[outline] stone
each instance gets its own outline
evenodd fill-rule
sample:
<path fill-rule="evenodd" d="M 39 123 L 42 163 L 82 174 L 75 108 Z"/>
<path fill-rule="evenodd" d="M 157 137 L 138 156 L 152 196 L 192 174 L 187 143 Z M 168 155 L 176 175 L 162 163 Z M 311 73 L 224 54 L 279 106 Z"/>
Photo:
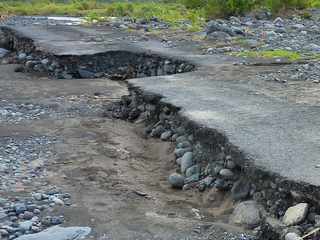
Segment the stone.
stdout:
<path fill-rule="evenodd" d="M 247 198 L 250 192 L 251 188 L 251 186 L 249 182 L 245 179 L 241 179 L 234 183 L 234 184 L 231 190 L 231 196 L 233 200 L 237 201 L 242 200 Z"/>
<path fill-rule="evenodd" d="M 285 235 L 285 240 L 304 240 L 296 233 L 290 232 Z"/>
<path fill-rule="evenodd" d="M 199 173 L 195 173 L 197 174 L 194 174 L 189 177 L 185 178 L 184 183 L 186 184 L 193 183 L 199 181 L 200 177 Z"/>
<path fill-rule="evenodd" d="M 218 32 L 222 32 L 226 33 L 231 36 L 234 36 L 235 34 L 231 28 L 232 27 L 230 27 L 226 25 L 221 24 L 216 21 L 213 21 L 213 20 L 208 23 L 206 31 L 207 36 L 211 34 L 211 33 Z"/>
<path fill-rule="evenodd" d="M 33 215 L 34 216 L 33 212 L 27 211 L 25 211 L 23 215 L 23 219 L 28 220 L 32 219 Z"/>
<path fill-rule="evenodd" d="M 179 136 L 177 133 L 175 134 L 173 134 L 171 138 L 171 139 L 174 143 Z"/>
<path fill-rule="evenodd" d="M 2 58 L 9 53 L 9 51 L 3 48 L 0 48 L 0 58 Z"/>
<path fill-rule="evenodd" d="M 7 215 L 4 210 L 1 210 L 0 213 L 0 221 L 4 220 L 7 216 Z M 1 208 L 0 207 L 0 209 L 1 209 Z"/>
<path fill-rule="evenodd" d="M 26 231 L 30 230 L 33 224 L 33 222 L 28 220 L 29 221 L 20 222 L 19 225 L 19 229 L 23 230 L 21 231 Z"/>
<path fill-rule="evenodd" d="M 176 143 L 179 144 L 180 143 L 188 140 L 186 136 L 182 135 L 184 136 L 180 136 L 176 138 Z"/>
<path fill-rule="evenodd" d="M 215 179 L 211 176 L 209 176 L 205 177 L 204 179 L 202 179 L 201 183 L 203 183 L 206 187 L 210 187 L 214 180 Z"/>
<path fill-rule="evenodd" d="M 52 217 L 51 220 L 51 224 L 54 225 L 58 225 L 63 223 L 64 219 L 62 216 L 58 216 L 60 217 Z"/>
<path fill-rule="evenodd" d="M 186 177 L 189 177 L 195 174 L 198 174 L 200 172 L 200 168 L 199 165 L 195 164 L 197 165 L 194 165 L 190 167 L 186 170 Z"/>
<path fill-rule="evenodd" d="M 172 131 L 168 130 L 170 131 L 165 131 L 165 132 L 161 134 L 160 139 L 164 141 L 170 140 L 169 139 L 172 135 Z"/>
<path fill-rule="evenodd" d="M 78 73 L 81 78 L 95 78 L 95 73 L 84 69 L 78 69 Z"/>
<path fill-rule="evenodd" d="M 261 220 L 261 215 L 260 210 L 258 204 L 254 201 L 246 201 L 238 204 L 235 208 L 231 217 L 231 222 L 236 224 L 243 225 L 249 228 L 253 228 L 258 226 L 260 224 Z"/>
<path fill-rule="evenodd" d="M 220 176 L 225 179 L 232 179 L 234 177 L 234 173 L 229 169 L 223 168 L 225 169 L 221 169 L 219 173 Z"/>
<path fill-rule="evenodd" d="M 17 215 L 18 213 L 18 215 L 25 212 L 26 210 L 27 212 L 27 208 L 26 204 L 22 203 L 17 203 L 14 205 L 14 209 L 16 213 Z"/>
<path fill-rule="evenodd" d="M 206 38 L 209 40 L 222 41 L 230 41 L 231 39 L 230 35 L 228 33 L 220 31 L 215 31 L 217 32 L 214 32 L 207 34 Z"/>
<path fill-rule="evenodd" d="M 4 229 L 0 229 L 0 236 L 5 237 L 9 235 L 8 231 Z M 0 237 L 0 239 L 1 239 L 1 238 Z"/>
<path fill-rule="evenodd" d="M 184 183 L 185 177 L 180 174 L 176 173 L 172 173 L 169 177 L 168 180 L 170 184 L 173 188 L 177 188 L 182 189 L 182 188 L 184 185 Z"/>
<path fill-rule="evenodd" d="M 176 162 L 180 167 L 181 163 L 182 157 L 176 159 Z"/>
<path fill-rule="evenodd" d="M 19 54 L 18 55 L 18 60 L 22 61 L 26 59 L 27 55 L 25 53 L 21 53 Z"/>
<path fill-rule="evenodd" d="M 317 52 L 320 52 L 320 45 L 319 45 L 312 43 L 306 46 L 306 50 Z"/>
<path fill-rule="evenodd" d="M 64 203 L 63 200 L 60 199 L 60 198 L 53 196 L 54 197 L 50 197 L 49 200 L 50 200 L 56 204 L 58 205 L 62 205 L 63 207 Z"/>
<path fill-rule="evenodd" d="M 193 164 L 193 153 L 191 152 L 186 152 L 183 156 L 181 160 L 181 173 L 184 174 L 185 174 L 187 169 L 191 167 Z"/>
<path fill-rule="evenodd" d="M 33 234 L 24 235 L 17 238 L 15 239 L 18 240 L 68 240 L 78 240 L 83 239 L 90 234 L 91 230 L 91 228 L 87 227 L 67 227 L 53 226 L 41 232 Z"/>
<path fill-rule="evenodd" d="M 179 158 L 183 156 L 186 152 L 189 152 L 193 150 L 190 148 L 182 148 L 180 149 L 175 149 L 175 151 L 174 152 L 176 157 Z"/>
<path fill-rule="evenodd" d="M 230 169 L 234 169 L 236 166 L 236 165 L 232 160 L 228 160 L 226 164 L 226 168 Z"/>
<path fill-rule="evenodd" d="M 300 203 L 287 209 L 283 218 L 283 222 L 286 226 L 290 226 L 295 225 L 301 222 L 306 218 L 308 211 L 308 204 L 306 203 Z"/>
<path fill-rule="evenodd" d="M 315 215 L 314 217 L 315 227 L 320 227 L 320 215 Z"/>
<path fill-rule="evenodd" d="M 33 198 L 37 201 L 41 201 L 42 199 L 42 194 L 40 193 L 36 193 L 32 194 Z"/>
<path fill-rule="evenodd" d="M 298 30 L 301 30 L 305 28 L 306 27 L 302 24 L 295 24 L 291 27 Z"/>
<path fill-rule="evenodd" d="M 152 130 L 150 136 L 153 137 L 160 137 L 162 133 L 164 133 L 166 131 L 164 127 L 161 125 L 159 125 L 153 129 Z"/>
<path fill-rule="evenodd" d="M 214 183 L 215 188 L 219 190 L 223 191 L 228 189 L 228 185 L 225 180 L 221 179 L 216 179 Z"/>
<path fill-rule="evenodd" d="M 284 25 L 284 20 L 282 18 L 278 17 L 273 21 L 273 24 L 278 27 L 283 27 Z"/>
<path fill-rule="evenodd" d="M 188 141 L 185 141 L 181 142 L 177 144 L 177 148 L 184 148 L 191 147 L 191 143 Z"/>

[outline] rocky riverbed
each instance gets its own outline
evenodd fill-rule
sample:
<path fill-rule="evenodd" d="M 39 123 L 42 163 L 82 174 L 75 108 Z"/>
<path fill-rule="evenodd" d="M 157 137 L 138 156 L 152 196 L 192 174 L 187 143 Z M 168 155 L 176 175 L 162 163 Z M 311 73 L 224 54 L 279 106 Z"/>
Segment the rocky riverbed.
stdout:
<path fill-rule="evenodd" d="M 129 97 L 121 97 L 128 94 L 126 85 L 106 78 L 111 76 L 105 73 L 99 75 L 86 69 L 80 79 L 73 79 L 78 76 L 67 73 L 60 80 L 49 78 L 45 74 L 51 65 L 56 65 L 45 56 L 41 58 L 22 52 L 9 53 L 1 49 L 3 69 L 0 109 L 0 122 L 4 125 L 0 129 L 0 164 L 1 178 L 0 227 L 1 238 L 23 240 L 34 234 L 36 240 L 54 233 L 63 233 L 57 239 L 65 240 L 68 236 L 87 235 L 92 230 L 93 239 L 182 239 L 188 236 L 192 239 L 277 239 L 298 240 L 305 234 L 316 231 L 319 226 L 319 210 L 317 204 L 304 202 L 299 194 L 281 189 L 279 179 L 265 183 L 261 180 L 253 184 L 243 177 L 242 168 L 231 153 L 231 147 L 221 143 L 218 148 L 209 148 L 198 142 L 193 130 L 179 119 L 177 109 L 162 105 L 157 98 L 140 98 L 130 92 Z M 201 42 L 193 42 L 205 54 L 226 54 L 249 50 L 271 50 L 280 49 L 299 52 L 304 56 L 318 54 L 319 30 L 316 11 L 311 18 L 270 19 L 268 13 L 262 17 L 248 17 L 211 21 L 200 35 L 207 38 Z M 319 83 L 320 70 L 317 61 L 306 59 L 303 63 L 287 64 L 276 72 L 259 72 L 256 78 L 266 81 L 270 80 L 284 84 L 290 81 L 308 81 L 313 84 Z M 135 28 L 147 32 L 151 29 L 167 30 L 169 26 L 154 18 L 151 22 L 133 22 L 129 19 L 116 19 L 110 23 L 114 28 L 121 29 Z M 15 17 L 2 24 L 66 24 L 65 20 L 42 18 Z M 168 38 L 162 43 L 172 49 L 182 42 Z M 179 61 L 177 70 L 169 73 L 175 73 L 193 69 Z M 53 225 L 69 226 L 80 225 L 85 228 L 60 228 Z M 132 121 L 131 125 L 116 119 Z M 132 41 L 140 41 L 133 33 Z M 147 127 L 143 129 L 141 123 L 147 123 Z M 142 41 L 149 40 L 146 35 Z M 120 79 L 128 77 L 125 73 Z M 215 222 L 224 222 L 220 226 Z M 236 228 L 237 224 L 245 228 Z"/>

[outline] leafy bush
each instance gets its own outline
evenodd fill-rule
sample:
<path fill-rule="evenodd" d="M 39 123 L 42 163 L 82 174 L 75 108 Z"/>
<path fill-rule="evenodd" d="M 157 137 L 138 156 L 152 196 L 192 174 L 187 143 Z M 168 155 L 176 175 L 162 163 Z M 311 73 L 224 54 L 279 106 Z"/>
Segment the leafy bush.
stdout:
<path fill-rule="evenodd" d="M 277 13 L 284 10 L 293 9 L 302 9 L 306 8 L 310 6 L 310 0 L 266 0 L 265 6 L 266 5 L 273 13 Z"/>
<path fill-rule="evenodd" d="M 207 10 L 207 14 L 208 18 L 217 17 L 224 17 L 234 15 L 241 15 L 249 11 L 256 5 L 256 1 L 254 0 L 208 0 Z"/>

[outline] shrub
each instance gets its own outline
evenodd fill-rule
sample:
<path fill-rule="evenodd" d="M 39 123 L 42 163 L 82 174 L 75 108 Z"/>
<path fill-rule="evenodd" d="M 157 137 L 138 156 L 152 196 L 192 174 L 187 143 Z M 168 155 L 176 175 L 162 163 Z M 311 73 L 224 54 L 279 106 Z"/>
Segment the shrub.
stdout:
<path fill-rule="evenodd" d="M 208 18 L 217 17 L 225 17 L 233 15 L 241 15 L 249 11 L 256 5 L 256 1 L 254 0 L 208 0 L 206 11 L 207 11 L 207 16 Z"/>

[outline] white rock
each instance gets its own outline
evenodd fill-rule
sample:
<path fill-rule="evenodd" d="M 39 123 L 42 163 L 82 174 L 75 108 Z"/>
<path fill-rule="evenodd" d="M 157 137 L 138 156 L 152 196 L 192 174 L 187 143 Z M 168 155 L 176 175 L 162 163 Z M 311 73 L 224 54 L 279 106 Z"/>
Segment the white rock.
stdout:
<path fill-rule="evenodd" d="M 308 212 L 308 204 L 306 203 L 300 203 L 296 205 L 287 209 L 283 218 L 283 223 L 288 226 L 295 225 L 303 221 L 305 218 Z"/>
<path fill-rule="evenodd" d="M 291 233 L 287 233 L 285 236 L 285 240 L 302 240 L 302 238 L 298 235 L 296 233 L 290 232 Z"/>
<path fill-rule="evenodd" d="M 181 160 L 181 172 L 184 174 L 188 168 L 192 166 L 193 164 L 193 153 L 191 152 L 186 152 L 183 156 Z"/>
<path fill-rule="evenodd" d="M 18 240 L 77 240 L 84 239 L 91 232 L 91 228 L 87 227 L 67 227 L 65 228 L 57 226 L 55 226 L 47 229 L 41 232 L 34 234 L 30 234 L 21 236 L 15 239 Z"/>
<path fill-rule="evenodd" d="M 256 202 L 254 201 L 246 201 L 238 204 L 235 208 L 230 220 L 234 223 L 236 224 L 243 225 L 250 228 L 254 228 L 254 227 L 258 226 L 261 221 L 261 215 L 260 210 Z"/>
<path fill-rule="evenodd" d="M 64 205 L 64 202 L 60 199 L 57 197 L 53 197 L 52 196 L 51 201 L 58 205 Z"/>

